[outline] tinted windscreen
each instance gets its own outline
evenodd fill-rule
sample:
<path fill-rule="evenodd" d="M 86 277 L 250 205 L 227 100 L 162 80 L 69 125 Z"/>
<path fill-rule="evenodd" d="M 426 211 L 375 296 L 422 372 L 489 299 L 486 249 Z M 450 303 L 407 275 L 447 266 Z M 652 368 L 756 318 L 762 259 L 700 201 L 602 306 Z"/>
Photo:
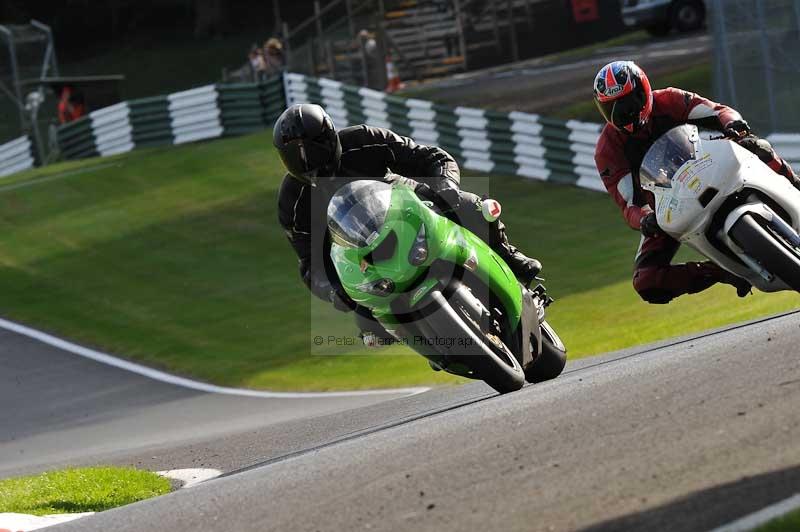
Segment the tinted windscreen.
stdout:
<path fill-rule="evenodd" d="M 672 179 L 677 170 L 687 161 L 695 159 L 695 145 L 693 140 L 698 138 L 696 126 L 684 125 L 671 130 L 657 140 L 648 151 L 640 167 L 640 180 L 642 185 L 653 184 L 660 187 L 670 188 L 672 184 Z"/>
<path fill-rule="evenodd" d="M 391 185 L 383 182 L 367 180 L 360 180 L 348 184 L 340 188 L 329 202 L 327 213 L 329 230 L 334 241 L 343 246 L 358 248 L 367 246 L 373 242 L 383 226 L 390 205 L 392 189 Z"/>

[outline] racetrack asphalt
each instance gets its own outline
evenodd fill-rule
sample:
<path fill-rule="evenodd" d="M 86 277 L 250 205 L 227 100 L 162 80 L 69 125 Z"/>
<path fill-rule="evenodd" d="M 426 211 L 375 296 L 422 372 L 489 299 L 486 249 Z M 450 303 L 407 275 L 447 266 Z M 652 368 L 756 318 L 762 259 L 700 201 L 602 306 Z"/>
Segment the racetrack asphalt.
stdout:
<path fill-rule="evenodd" d="M 195 453 L 206 447 L 234 448 L 248 456 L 229 460 L 229 475 L 155 499 L 113 510 L 52 529 L 57 530 L 479 530 L 708 530 L 800 492 L 800 312 L 781 316 L 645 348 L 578 361 L 556 380 L 499 397 L 480 383 L 386 401 L 352 410 L 281 423 L 199 444 Z M 171 447 L 163 455 L 186 453 L 187 447 Z"/>
<path fill-rule="evenodd" d="M 84 358 L 7 330 L 0 330 L 0 478 L 37 472 L 59 466 L 104 463 L 130 463 L 155 470 L 182 467 L 206 467 L 224 470 L 245 465 L 245 451 L 202 452 L 193 458 L 192 446 L 200 442 L 224 440 L 228 436 L 266 428 L 290 420 L 296 423 L 305 418 L 359 407 L 384 401 L 392 396 L 366 396 L 303 398 L 252 398 L 201 392 L 158 381 Z M 180 461 L 164 453 L 175 448 L 179 449 Z M 253 450 L 262 458 L 263 448 L 257 447 Z M 247 446 L 246 438 L 237 438 L 240 445 Z M 140 464 L 146 458 L 147 466 Z"/>

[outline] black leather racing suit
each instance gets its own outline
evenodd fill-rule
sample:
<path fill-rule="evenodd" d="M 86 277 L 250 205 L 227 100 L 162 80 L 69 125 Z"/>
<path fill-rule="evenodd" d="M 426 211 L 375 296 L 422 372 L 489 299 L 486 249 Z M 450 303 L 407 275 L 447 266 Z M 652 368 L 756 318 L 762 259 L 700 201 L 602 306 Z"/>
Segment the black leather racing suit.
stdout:
<path fill-rule="evenodd" d="M 448 187 L 459 188 L 460 174 L 456 161 L 445 151 L 440 148 L 417 144 L 412 139 L 400 136 L 386 129 L 360 125 L 342 129 L 338 133 L 342 146 L 341 161 L 335 177 L 320 177 L 316 186 L 305 185 L 287 174 L 279 190 L 279 221 L 298 257 L 300 274 L 307 287 L 318 297 L 326 301 L 332 301 L 332 292 L 342 291 L 329 254 L 330 245 L 326 223 L 327 205 L 333 194 L 344 184 L 359 179 L 373 179 L 392 183 L 394 173 L 427 184 L 434 191 Z M 503 224 L 499 222 L 486 223 L 480 210 L 481 197 L 461 190 L 460 205 L 453 213 L 461 224 L 485 240 L 506 260 L 519 252 L 508 242 Z"/>

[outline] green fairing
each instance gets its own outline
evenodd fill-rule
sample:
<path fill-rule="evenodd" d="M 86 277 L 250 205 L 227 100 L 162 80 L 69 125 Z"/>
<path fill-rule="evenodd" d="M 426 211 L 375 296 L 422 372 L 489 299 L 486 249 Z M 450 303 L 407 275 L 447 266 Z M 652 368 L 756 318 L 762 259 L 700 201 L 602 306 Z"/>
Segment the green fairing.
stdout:
<path fill-rule="evenodd" d="M 386 325 L 395 323 L 390 308 L 391 302 L 408 289 L 436 258 L 463 266 L 473 251 L 477 261 L 477 267 L 473 273 L 480 279 L 499 297 L 505 308 L 511 329 L 515 330 L 519 323 L 522 311 L 522 297 L 521 286 L 505 262 L 481 239 L 468 230 L 431 210 L 416 195 L 410 187 L 398 184 L 392 189 L 391 205 L 384 224 L 377 237 L 369 246 L 356 249 L 333 244 L 330 253 L 337 272 L 345 290 L 354 301 L 373 310 L 374 316 Z M 390 259 L 371 264 L 364 262 L 365 270 L 361 271 L 362 260 L 379 246 L 391 231 L 395 231 L 398 241 L 394 254 Z M 411 249 L 422 223 L 425 224 L 428 247 L 428 258 L 419 266 L 411 265 L 406 252 Z M 388 296 L 378 296 L 361 291 L 356 287 L 385 278 L 391 279 L 395 284 L 394 292 Z M 414 290 L 429 290 L 433 285 L 427 282 Z M 419 299 L 422 294 L 417 293 L 415 299 Z"/>

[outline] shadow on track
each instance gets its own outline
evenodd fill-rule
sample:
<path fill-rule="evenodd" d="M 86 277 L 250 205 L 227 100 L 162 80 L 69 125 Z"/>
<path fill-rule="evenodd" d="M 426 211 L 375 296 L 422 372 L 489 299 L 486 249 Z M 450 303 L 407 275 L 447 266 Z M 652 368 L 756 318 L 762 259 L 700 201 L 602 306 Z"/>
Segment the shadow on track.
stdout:
<path fill-rule="evenodd" d="M 641 512 L 606 521 L 581 530 L 581 532 L 609 532 L 623 530 L 636 530 L 682 532 L 690 532 L 698 530 L 709 530 L 729 523 L 794 495 L 800 485 L 800 465 L 751 477 L 744 477 L 738 481 L 724 484 L 690 494 L 665 505 Z"/>

